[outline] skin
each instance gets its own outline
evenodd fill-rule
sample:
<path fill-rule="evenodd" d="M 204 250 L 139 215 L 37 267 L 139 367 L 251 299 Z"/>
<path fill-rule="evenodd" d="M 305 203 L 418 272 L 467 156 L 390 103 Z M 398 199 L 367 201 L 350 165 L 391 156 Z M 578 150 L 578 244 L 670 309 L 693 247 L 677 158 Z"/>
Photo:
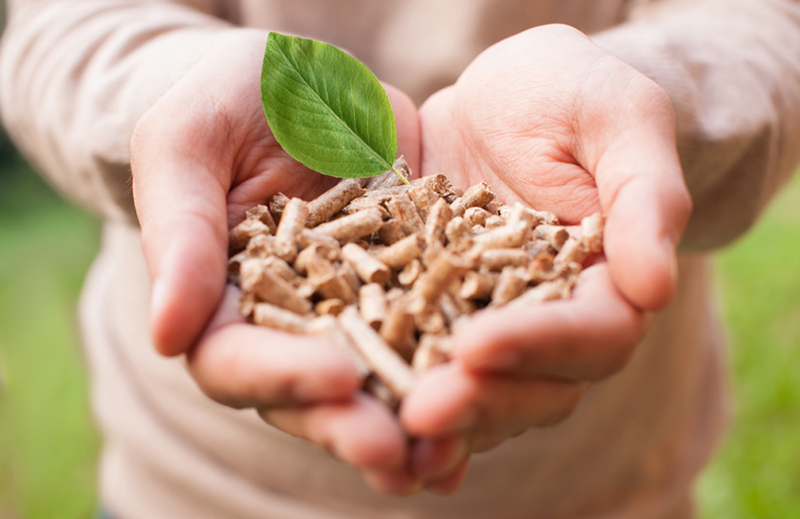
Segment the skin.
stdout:
<path fill-rule="evenodd" d="M 231 407 L 254 407 L 266 422 L 324 447 L 344 462 L 362 470 L 368 483 L 379 491 L 400 496 L 426 489 L 448 495 L 461 486 L 470 453 L 487 450 L 534 426 L 548 426 L 564 420 L 574 410 L 588 385 L 621 370 L 647 327 L 647 313 L 665 307 L 672 295 L 676 274 L 676 249 L 692 207 L 675 150 L 674 118 L 668 97 L 656 84 L 594 45 L 578 31 L 562 26 L 546 26 L 521 33 L 489 48 L 468 67 L 456 84 L 435 94 L 417 112 L 410 99 L 387 85 L 398 124 L 399 147 L 413 169 L 427 175 L 442 171 L 463 187 L 485 180 L 507 201 L 522 201 L 572 224 L 600 209 L 607 217 L 604 259 L 585 271 L 572 299 L 531 308 L 501 309 L 481 314 L 455 337 L 455 362 L 426 372 L 405 399 L 398 419 L 371 397 L 357 391 L 360 381 L 346 357 L 325 342 L 246 325 L 236 312 L 236 292 L 224 286 L 228 228 L 243 218 L 246 209 L 279 191 L 308 199 L 330 187 L 331 181 L 307 170 L 284 153 L 272 136 L 262 114 L 258 81 L 266 33 L 245 30 L 215 45 L 139 122 L 131 143 L 134 198 L 142 229 L 144 251 L 152 277 L 151 325 L 155 347 L 166 356 L 186 354 L 190 371 L 206 395 Z M 409 444 L 405 430 L 417 438 Z"/>
<path fill-rule="evenodd" d="M 572 413 L 589 384 L 610 376 L 623 368 L 645 331 L 649 313 L 667 306 L 676 283 L 676 249 L 692 209 L 676 151 L 673 109 L 666 94 L 658 85 L 598 47 L 576 29 L 554 25 L 529 30 L 486 49 L 465 71 L 456 84 L 435 94 L 420 108 L 423 147 L 422 172 L 444 171 L 463 187 L 484 180 L 507 202 L 521 201 L 556 214 L 563 223 L 572 224 L 599 210 L 606 216 L 604 259 L 584 271 L 571 299 L 528 308 L 501 309 L 480 313 L 454 337 L 454 362 L 426 372 L 404 400 L 400 415 L 403 426 L 415 436 L 461 439 L 463 447 L 445 462 L 459 468 L 471 452 L 485 451 L 533 427 L 557 424 Z"/>
<path fill-rule="evenodd" d="M 279 192 L 309 200 L 329 188 L 336 180 L 313 173 L 286 154 L 274 139 L 264 118 L 260 97 L 260 73 L 267 33 L 244 30 L 216 44 L 138 122 L 131 142 L 133 190 L 152 287 L 150 321 L 154 346 L 164 356 L 186 355 L 188 368 L 200 388 L 213 400 L 237 408 L 254 408 L 265 421 L 289 433 L 321 445 L 343 461 L 370 474 L 399 470 L 408 464 L 407 438 L 396 417 L 374 398 L 357 392 L 361 382 L 351 361 L 327 342 L 247 325 L 237 313 L 237 293 L 225 287 L 228 229 L 243 218 L 245 210 Z M 413 169 L 419 171 L 419 122 L 416 108 L 406 95 L 387 85 L 397 120 L 400 149 Z M 404 494 L 419 488 L 417 481 L 399 482 L 379 487 L 387 493 Z"/>

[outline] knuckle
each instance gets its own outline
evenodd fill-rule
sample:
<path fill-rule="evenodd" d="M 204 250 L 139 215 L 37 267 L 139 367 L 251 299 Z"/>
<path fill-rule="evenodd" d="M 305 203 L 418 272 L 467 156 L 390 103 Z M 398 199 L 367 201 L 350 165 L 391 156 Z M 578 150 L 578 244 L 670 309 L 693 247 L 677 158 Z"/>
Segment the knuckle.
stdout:
<path fill-rule="evenodd" d="M 534 30 L 539 34 L 549 37 L 562 39 L 565 38 L 585 37 L 584 33 L 576 28 L 569 25 L 558 23 L 554 23 L 538 27 Z"/>
<path fill-rule="evenodd" d="M 671 99 L 666 91 L 654 81 L 644 75 L 638 74 L 636 78 L 631 81 L 631 91 L 628 97 L 630 101 L 632 109 L 639 117 L 646 118 L 656 117 L 669 121 L 674 126 L 675 115 Z"/>

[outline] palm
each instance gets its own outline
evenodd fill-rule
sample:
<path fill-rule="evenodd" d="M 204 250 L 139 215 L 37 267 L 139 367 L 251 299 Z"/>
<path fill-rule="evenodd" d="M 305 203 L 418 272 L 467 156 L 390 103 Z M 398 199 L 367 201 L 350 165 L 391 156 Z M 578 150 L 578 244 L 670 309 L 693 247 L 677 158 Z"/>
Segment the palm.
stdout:
<path fill-rule="evenodd" d="M 239 74 L 239 80 L 226 93 L 228 105 L 237 107 L 229 126 L 242 129 L 231 134 L 229 139 L 220 150 L 203 150 L 210 157 L 217 153 L 228 155 L 227 164 L 223 169 L 222 182 L 228 181 L 230 187 L 227 196 L 228 225 L 232 226 L 242 220 L 246 210 L 279 192 L 291 197 L 310 199 L 329 188 L 336 179 L 318 174 L 292 159 L 282 148 L 272 133 L 263 114 L 257 81 L 258 75 L 250 74 Z"/>
<path fill-rule="evenodd" d="M 430 98 L 420 110 L 423 130 L 425 173 L 442 170 L 464 185 L 483 180 L 489 182 L 507 201 L 523 201 L 539 209 L 550 210 L 568 222 L 573 222 L 600 207 L 601 198 L 610 198 L 611 193 L 599 193 L 598 188 L 608 187 L 598 164 L 615 139 L 629 127 L 641 110 L 652 110 L 648 117 L 669 131 L 672 122 L 668 100 L 656 86 L 631 68 L 604 52 L 575 30 L 561 27 L 547 27 L 532 30 L 499 43 L 476 58 L 455 84 Z"/>
<path fill-rule="evenodd" d="M 499 197 L 507 203 L 524 202 L 539 210 L 552 211 L 566 222 L 574 222 L 599 208 L 597 188 L 594 178 L 577 160 L 563 142 L 575 138 L 570 129 L 556 121 L 547 122 L 548 116 L 543 110 L 534 110 L 538 114 L 535 120 L 527 121 L 521 116 L 511 121 L 500 102 L 477 112 L 459 110 L 467 103 L 459 84 L 437 94 L 424 105 L 421 112 L 426 147 L 422 166 L 424 174 L 442 171 L 463 188 L 484 181 L 491 185 Z M 507 99 L 503 92 L 497 92 L 496 99 Z"/>

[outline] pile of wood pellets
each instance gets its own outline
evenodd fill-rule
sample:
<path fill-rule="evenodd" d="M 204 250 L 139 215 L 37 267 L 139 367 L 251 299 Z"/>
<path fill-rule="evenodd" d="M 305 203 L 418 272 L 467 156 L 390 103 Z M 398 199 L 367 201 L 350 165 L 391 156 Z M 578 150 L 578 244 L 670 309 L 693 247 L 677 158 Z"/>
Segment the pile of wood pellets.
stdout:
<path fill-rule="evenodd" d="M 345 179 L 310 203 L 278 193 L 266 203 L 247 210 L 246 219 L 229 231 L 229 282 L 241 287 L 240 312 L 254 323 L 295 334 L 306 333 L 323 337 L 352 356 L 365 380 L 365 389 L 395 408 L 413 382 L 416 373 L 449 360 L 452 334 L 469 315 L 483 308 L 536 304 L 551 300 L 568 298 L 586 259 L 602 251 L 603 216 L 598 213 L 583 219 L 579 229 L 562 227 L 554 214 L 500 202 L 485 182 L 461 192 L 442 173 L 405 183 L 391 171 L 371 179 Z M 400 159 L 395 166 L 408 176 L 408 166 Z"/>

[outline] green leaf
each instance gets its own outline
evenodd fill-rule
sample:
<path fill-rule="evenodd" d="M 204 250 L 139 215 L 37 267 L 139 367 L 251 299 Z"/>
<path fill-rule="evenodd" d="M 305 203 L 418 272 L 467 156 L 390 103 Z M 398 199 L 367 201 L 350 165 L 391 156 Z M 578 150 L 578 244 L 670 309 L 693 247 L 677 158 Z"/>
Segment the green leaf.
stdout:
<path fill-rule="evenodd" d="M 311 169 L 330 176 L 351 178 L 373 176 L 391 169 L 397 153 L 395 118 L 387 95 L 377 78 L 366 66 L 337 48 L 321 42 L 272 32 L 268 36 L 261 77 L 262 101 L 266 117 L 272 131 L 279 143 L 291 156 Z"/>

